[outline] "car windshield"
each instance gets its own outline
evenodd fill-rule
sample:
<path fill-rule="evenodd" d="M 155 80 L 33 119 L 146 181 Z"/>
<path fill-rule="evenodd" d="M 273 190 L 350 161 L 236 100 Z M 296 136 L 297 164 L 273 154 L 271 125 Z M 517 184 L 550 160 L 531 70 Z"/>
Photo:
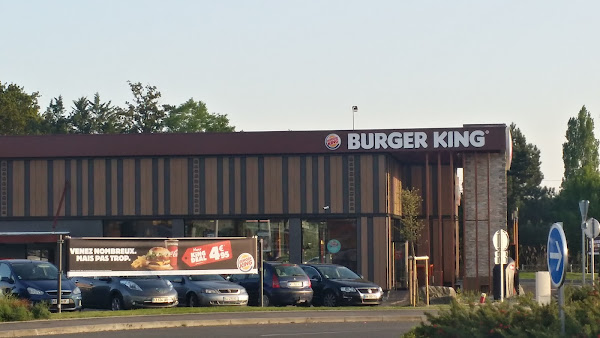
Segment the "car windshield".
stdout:
<path fill-rule="evenodd" d="M 330 279 L 360 279 L 361 277 L 348 268 L 341 266 L 318 266 L 317 268 L 325 278 Z"/>
<path fill-rule="evenodd" d="M 305 274 L 303 270 L 300 267 L 296 265 L 291 265 L 284 264 L 280 265 L 274 266 L 277 276 L 281 277 L 290 276 L 304 276 Z"/>
<path fill-rule="evenodd" d="M 189 276 L 190 281 L 224 281 L 225 279 L 219 275 L 193 275 Z"/>
<path fill-rule="evenodd" d="M 12 265 L 16 275 L 18 279 L 23 280 L 57 280 L 58 273 L 58 269 L 53 265 L 49 263 L 43 262 L 25 262 L 21 263 L 13 263 Z"/>

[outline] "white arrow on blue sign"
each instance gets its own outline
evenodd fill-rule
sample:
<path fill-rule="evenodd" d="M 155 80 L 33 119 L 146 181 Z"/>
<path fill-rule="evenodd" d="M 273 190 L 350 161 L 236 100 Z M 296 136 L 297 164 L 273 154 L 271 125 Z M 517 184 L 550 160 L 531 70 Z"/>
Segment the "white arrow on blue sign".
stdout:
<path fill-rule="evenodd" d="M 568 252 L 565 234 L 562 227 L 562 223 L 554 223 L 549 232 L 547 246 L 547 256 L 548 268 L 552 285 L 555 287 L 560 287 L 564 283 L 565 269 L 568 263 Z"/>

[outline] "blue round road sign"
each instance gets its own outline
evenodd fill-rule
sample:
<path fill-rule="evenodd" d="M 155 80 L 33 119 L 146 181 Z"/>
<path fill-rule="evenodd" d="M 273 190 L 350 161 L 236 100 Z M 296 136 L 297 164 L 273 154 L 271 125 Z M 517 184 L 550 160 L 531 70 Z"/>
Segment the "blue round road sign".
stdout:
<path fill-rule="evenodd" d="M 554 287 L 559 287 L 563 285 L 566 270 L 565 269 L 568 263 L 568 252 L 566 238 L 561 223 L 554 223 L 549 232 L 547 244 L 547 255 L 548 269 L 550 274 L 551 282 Z"/>

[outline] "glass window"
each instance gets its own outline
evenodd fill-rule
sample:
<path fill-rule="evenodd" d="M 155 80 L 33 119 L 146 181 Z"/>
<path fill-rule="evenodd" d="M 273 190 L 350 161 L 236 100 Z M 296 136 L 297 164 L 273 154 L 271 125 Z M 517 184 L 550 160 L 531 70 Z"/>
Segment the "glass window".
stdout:
<path fill-rule="evenodd" d="M 172 225 L 170 220 L 131 220 L 127 221 L 105 221 L 103 225 L 103 233 L 104 237 L 172 237 Z"/>
<path fill-rule="evenodd" d="M 302 268 L 306 274 L 307 274 L 310 279 L 320 279 L 320 275 L 317 270 L 312 267 L 304 266 Z"/>
<path fill-rule="evenodd" d="M 8 265 L 6 264 L 1 264 L 0 262 L 0 278 L 10 278 L 11 276 L 11 271 Z"/>
<path fill-rule="evenodd" d="M 332 220 L 322 221 L 302 220 L 302 261 L 306 263 L 332 263 L 342 265 L 356 271 L 357 265 L 357 236 L 356 223 L 354 219 L 344 219 L 338 220 L 334 219 Z M 330 244 L 339 242 L 339 246 L 334 246 Z"/>
<path fill-rule="evenodd" d="M 256 236 L 260 239 L 263 239 L 263 245 L 264 259 L 267 261 L 280 261 L 285 262 L 289 261 L 289 226 L 287 220 L 187 220 L 185 223 L 185 237 L 251 237 Z"/>
<path fill-rule="evenodd" d="M 235 229 L 235 220 L 186 220 L 185 223 L 185 228 L 184 232 L 186 237 L 233 237 L 237 236 Z"/>

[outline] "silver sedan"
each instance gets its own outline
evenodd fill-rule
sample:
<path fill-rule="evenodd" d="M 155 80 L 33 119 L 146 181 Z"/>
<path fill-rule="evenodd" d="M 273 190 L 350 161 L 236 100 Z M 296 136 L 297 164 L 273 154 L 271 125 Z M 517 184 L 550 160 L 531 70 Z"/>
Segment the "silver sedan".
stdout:
<path fill-rule="evenodd" d="M 180 305 L 186 305 L 190 307 L 203 306 L 233 305 L 244 306 L 248 304 L 248 295 L 244 287 L 226 280 L 219 275 L 191 275 L 187 276 L 162 276 L 171 281 L 178 295 Z"/>

